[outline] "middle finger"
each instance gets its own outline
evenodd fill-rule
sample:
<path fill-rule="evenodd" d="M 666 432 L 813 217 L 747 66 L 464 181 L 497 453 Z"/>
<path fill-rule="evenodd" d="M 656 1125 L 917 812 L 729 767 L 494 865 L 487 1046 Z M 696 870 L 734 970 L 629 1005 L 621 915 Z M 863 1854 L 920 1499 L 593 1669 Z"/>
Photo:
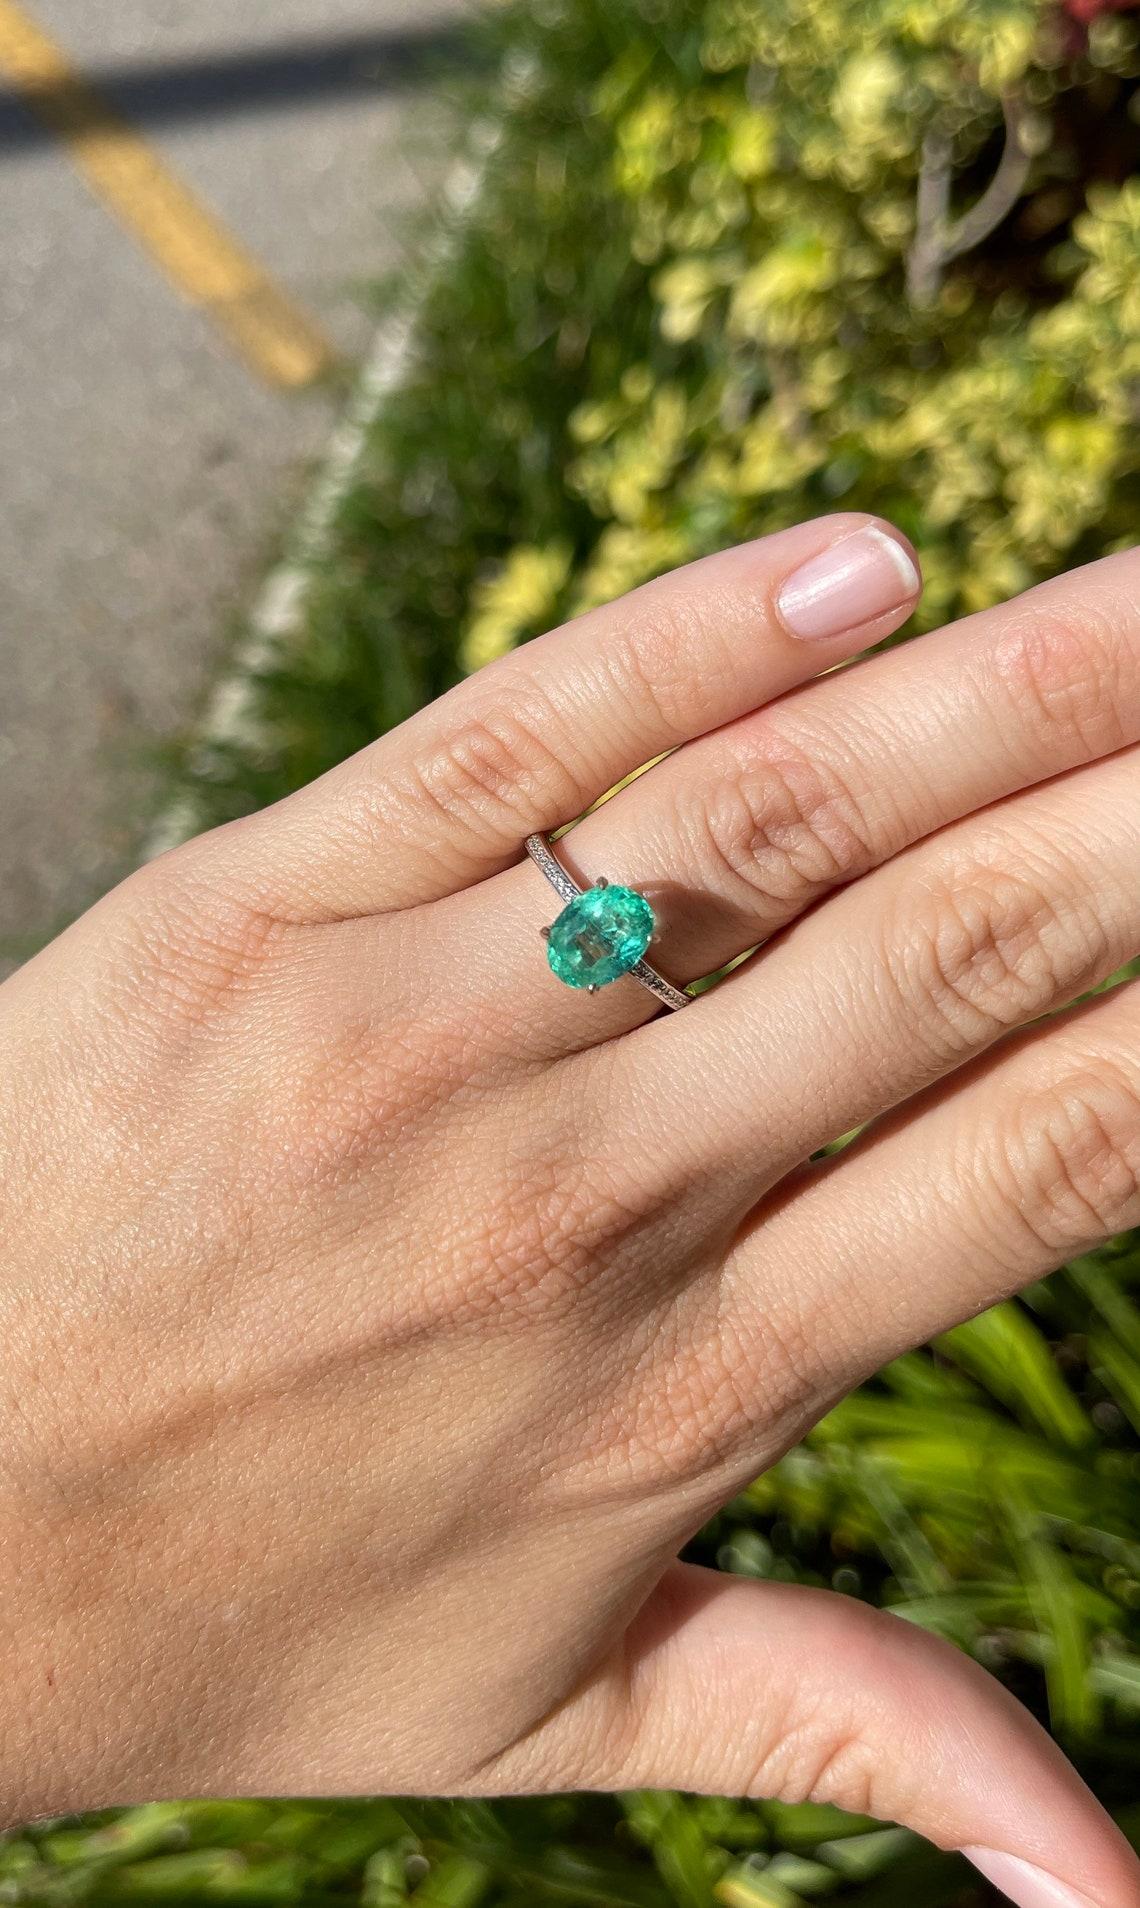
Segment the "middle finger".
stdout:
<path fill-rule="evenodd" d="M 784 927 L 828 891 L 861 876 L 923 837 L 979 808 L 1140 739 L 1140 552 L 1126 552 L 1058 579 L 929 637 L 831 674 L 675 752 L 560 839 L 559 856 L 582 886 L 604 876 L 643 891 L 659 923 L 649 958 L 678 986 L 713 971 Z M 479 973 L 478 936 L 465 921 L 476 987 L 503 985 L 503 949 L 513 946 L 510 1015 L 521 1048 L 552 1055 L 593 1045 L 654 1015 L 653 997 L 627 977 L 590 997 L 562 985 L 548 969 L 536 932 L 562 905 L 529 860 L 447 904 L 488 910 L 495 925 L 486 977 Z"/>

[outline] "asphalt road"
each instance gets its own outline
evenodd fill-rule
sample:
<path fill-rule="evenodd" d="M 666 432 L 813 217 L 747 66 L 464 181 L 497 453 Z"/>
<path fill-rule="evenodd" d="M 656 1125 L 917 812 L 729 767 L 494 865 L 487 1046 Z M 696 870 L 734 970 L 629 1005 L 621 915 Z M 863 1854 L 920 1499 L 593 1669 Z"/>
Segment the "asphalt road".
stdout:
<path fill-rule="evenodd" d="M 135 238 L 90 193 L 65 146 L 16 105 L 0 80 L 0 960 L 18 958 L 106 888 L 130 862 L 141 832 L 155 747 L 193 720 L 234 625 L 332 423 L 334 399 L 325 391 L 283 392 L 259 381 L 203 311 L 179 297 Z M 148 140 L 174 172 L 350 358 L 364 350 L 371 326 L 359 299 L 362 283 L 400 264 L 410 211 L 435 181 L 443 159 L 438 117 L 428 107 L 435 77 L 459 57 L 454 28 L 463 0 L 151 0 L 22 0 L 24 8 Z"/>

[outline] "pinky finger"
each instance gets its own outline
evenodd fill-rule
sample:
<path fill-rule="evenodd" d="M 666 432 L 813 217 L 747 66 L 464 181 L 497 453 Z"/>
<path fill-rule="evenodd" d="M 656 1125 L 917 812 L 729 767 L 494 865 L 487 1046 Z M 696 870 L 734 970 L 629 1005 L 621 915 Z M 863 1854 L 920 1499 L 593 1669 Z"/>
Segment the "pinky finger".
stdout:
<path fill-rule="evenodd" d="M 766 1216 L 762 1210 L 738 1247 L 727 1273 L 732 1309 L 757 1328 L 763 1265 L 804 1267 L 801 1289 L 810 1314 L 797 1320 L 837 1384 L 853 1385 L 896 1355 L 1016 1292 L 1140 1221 L 1140 982 L 1132 982 L 1013 1038 L 900 1109 L 823 1168 L 808 1168 Z"/>

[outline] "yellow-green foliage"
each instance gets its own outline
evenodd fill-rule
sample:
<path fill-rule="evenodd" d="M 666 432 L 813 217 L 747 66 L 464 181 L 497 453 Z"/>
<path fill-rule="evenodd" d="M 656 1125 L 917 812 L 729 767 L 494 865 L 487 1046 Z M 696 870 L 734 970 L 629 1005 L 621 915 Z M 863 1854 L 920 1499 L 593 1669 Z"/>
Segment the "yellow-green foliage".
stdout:
<path fill-rule="evenodd" d="M 1100 21 L 1082 47 L 1054 8 L 1025 0 L 716 0 L 690 11 L 697 63 L 669 62 L 669 32 L 635 34 L 593 87 L 588 105 L 608 129 L 612 190 L 627 209 L 630 253 L 648 268 L 653 320 L 644 356 L 619 367 L 609 391 L 592 390 L 569 420 L 576 453 L 564 474 L 599 526 L 563 579 L 561 556 L 537 569 L 533 552 L 507 556 L 502 597 L 484 580 L 462 654 L 469 665 L 539 627 L 717 543 L 781 526 L 816 509 L 855 504 L 898 516 L 919 542 L 928 583 L 921 622 L 984 606 L 1089 553 L 1135 535 L 1140 324 L 1140 181 L 1075 183 L 1064 110 L 1075 85 L 1095 100 L 1123 100 L 1138 64 L 1135 34 L 1120 16 Z M 950 227 L 982 194 L 1008 137 L 1032 163 L 982 262 L 974 246 L 944 265 L 932 301 L 919 306 L 906 290 L 924 142 L 933 131 L 947 142 Z M 1036 252 L 1031 282 L 1001 264 L 1027 242 Z"/>
<path fill-rule="evenodd" d="M 495 12 L 505 77 L 493 104 L 502 124 L 476 208 L 421 313 L 419 362 L 374 427 L 368 463 L 344 510 L 336 555 L 316 594 L 304 643 L 254 689 L 263 717 L 257 746 L 195 753 L 191 795 L 203 822 L 286 791 L 505 649 L 690 557 L 834 508 L 875 510 L 899 522 L 919 548 L 927 582 L 917 628 L 985 606 L 1049 574 L 1134 540 L 1140 520 L 1140 11 L 1102 12 L 1086 31 L 1057 0 L 507 0 Z"/>

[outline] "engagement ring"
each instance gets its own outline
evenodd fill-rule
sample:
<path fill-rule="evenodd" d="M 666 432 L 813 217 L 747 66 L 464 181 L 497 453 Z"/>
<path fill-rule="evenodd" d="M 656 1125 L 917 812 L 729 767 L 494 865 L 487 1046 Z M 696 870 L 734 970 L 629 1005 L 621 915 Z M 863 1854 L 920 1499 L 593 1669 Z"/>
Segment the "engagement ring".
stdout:
<path fill-rule="evenodd" d="M 526 851 L 566 904 L 551 926 L 542 930 L 550 969 L 563 984 L 592 993 L 628 974 L 674 1012 L 692 1003 L 693 995 L 672 985 L 645 958 L 657 925 L 648 899 L 636 889 L 600 879 L 584 890 L 561 864 L 545 835 L 536 832 L 525 840 Z"/>

